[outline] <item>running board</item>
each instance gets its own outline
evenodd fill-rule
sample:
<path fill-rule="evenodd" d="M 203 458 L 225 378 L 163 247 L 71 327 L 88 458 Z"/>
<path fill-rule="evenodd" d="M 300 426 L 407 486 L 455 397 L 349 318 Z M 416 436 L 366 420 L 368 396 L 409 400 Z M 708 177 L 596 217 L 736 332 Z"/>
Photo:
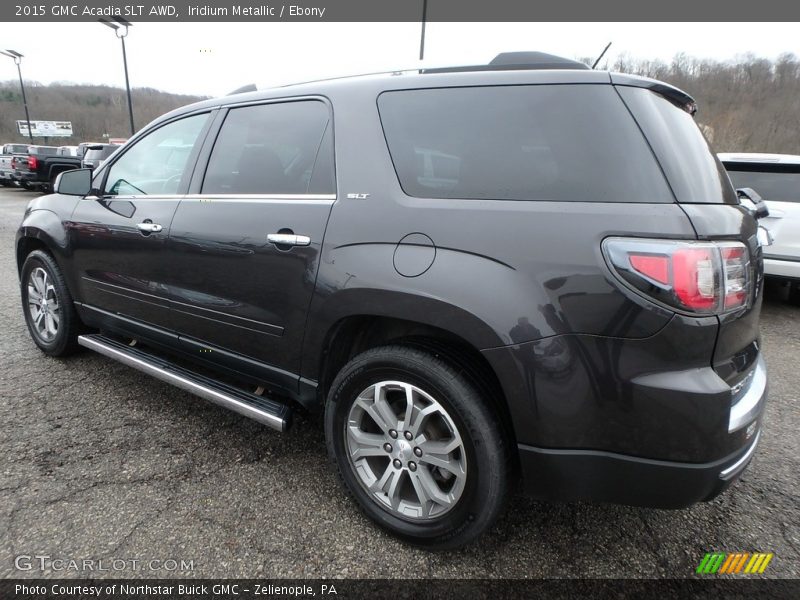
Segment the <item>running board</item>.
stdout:
<path fill-rule="evenodd" d="M 235 387 L 189 370 L 139 348 L 129 346 L 100 334 L 80 335 L 77 340 L 80 345 L 191 393 L 282 432 L 288 428 L 291 418 L 291 408 L 276 401 L 243 391 Z"/>

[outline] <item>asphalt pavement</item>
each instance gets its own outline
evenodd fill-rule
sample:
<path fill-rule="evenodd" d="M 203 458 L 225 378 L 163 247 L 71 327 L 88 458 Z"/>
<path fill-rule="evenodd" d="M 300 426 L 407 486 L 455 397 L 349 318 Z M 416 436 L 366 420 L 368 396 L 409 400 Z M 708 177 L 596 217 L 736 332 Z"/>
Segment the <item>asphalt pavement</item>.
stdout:
<path fill-rule="evenodd" d="M 548 504 L 515 495 L 506 514 L 479 543 L 458 552 L 433 553 L 407 546 L 373 526 L 341 492 L 327 461 L 321 424 L 301 416 L 287 435 L 277 433 L 87 350 L 67 360 L 47 358 L 32 344 L 22 318 L 13 237 L 32 192 L 4 188 L 0 190 L 0 569 L 0 577 L 255 577 L 259 578 L 332 577 L 691 577 L 706 552 L 774 552 L 765 577 L 800 578 L 800 435 L 800 415 L 797 392 L 800 387 L 800 306 L 790 306 L 777 290 L 768 291 L 762 318 L 763 346 L 770 374 L 770 398 L 759 451 L 740 481 L 714 501 L 675 511 L 588 504 Z"/>

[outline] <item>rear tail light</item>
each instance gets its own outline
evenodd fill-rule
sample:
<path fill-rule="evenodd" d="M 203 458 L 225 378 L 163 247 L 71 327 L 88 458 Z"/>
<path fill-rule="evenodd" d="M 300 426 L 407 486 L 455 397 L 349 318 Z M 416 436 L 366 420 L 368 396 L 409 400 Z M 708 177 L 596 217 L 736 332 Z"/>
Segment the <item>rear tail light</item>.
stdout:
<path fill-rule="evenodd" d="M 702 242 L 621 238 L 608 238 L 603 243 L 603 253 L 612 270 L 630 287 L 642 294 L 660 303 L 685 312 L 704 314 L 717 314 L 738 309 L 746 306 L 751 296 L 753 284 L 748 252 L 744 244 L 736 242 Z"/>
<path fill-rule="evenodd" d="M 16 169 L 16 159 L 15 157 L 11 159 L 10 168 L 12 169 Z"/>
<path fill-rule="evenodd" d="M 38 168 L 38 161 L 37 157 L 33 156 L 29 156 L 27 160 L 28 162 L 28 169 L 34 171 Z"/>

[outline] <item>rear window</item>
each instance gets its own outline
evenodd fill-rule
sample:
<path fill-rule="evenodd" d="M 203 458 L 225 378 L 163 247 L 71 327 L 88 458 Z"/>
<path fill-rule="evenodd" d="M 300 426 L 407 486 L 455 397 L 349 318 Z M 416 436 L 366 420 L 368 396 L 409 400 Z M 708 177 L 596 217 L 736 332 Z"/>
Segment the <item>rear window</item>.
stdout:
<path fill-rule="evenodd" d="M 642 88 L 618 86 L 619 92 L 645 134 L 663 169 L 678 201 L 682 203 L 721 203 L 738 204 L 738 200 L 725 171 L 691 115 L 661 95 Z"/>
<path fill-rule="evenodd" d="M 401 185 L 406 194 L 416 197 L 515 200 L 614 202 L 675 202 L 656 161 L 641 133 L 614 89 L 608 85 L 528 85 L 513 86 L 454 88 L 394 91 L 381 94 L 378 105 L 388 147 Z"/>
<path fill-rule="evenodd" d="M 31 147 L 30 151 L 29 153 L 33 155 L 48 156 L 52 156 L 57 155 L 57 147 Z"/>
<path fill-rule="evenodd" d="M 748 187 L 754 189 L 764 200 L 792 202 L 800 202 L 800 165 L 794 165 L 792 169 L 784 168 L 777 170 L 748 170 L 752 167 L 748 165 L 741 171 L 739 166 L 728 165 L 728 173 L 735 188 L 741 188 Z"/>
<path fill-rule="evenodd" d="M 87 150 L 84 155 L 85 160 L 91 161 L 92 160 L 102 160 L 109 157 L 119 146 L 111 145 L 113 146 L 106 146 L 101 149 L 96 150 L 92 149 Z"/>

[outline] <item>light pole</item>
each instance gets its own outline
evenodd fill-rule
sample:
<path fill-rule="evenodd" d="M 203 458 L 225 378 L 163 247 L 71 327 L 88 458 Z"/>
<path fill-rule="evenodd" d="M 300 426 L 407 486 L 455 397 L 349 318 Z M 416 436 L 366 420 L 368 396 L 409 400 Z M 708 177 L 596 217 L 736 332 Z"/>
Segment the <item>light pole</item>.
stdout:
<path fill-rule="evenodd" d="M 130 125 L 131 137 L 135 132 L 134 119 L 133 115 L 131 95 L 128 72 L 126 50 L 125 39 L 132 24 L 123 18 L 115 16 L 113 18 L 116 23 L 104 18 L 98 19 L 102 24 L 114 30 L 117 37 L 121 40 L 123 59 L 126 87 L 128 108 Z"/>
<path fill-rule="evenodd" d="M 8 50 L 4 51 L 0 50 L 0 53 L 13 59 L 17 67 L 18 71 L 24 108 L 29 136 L 32 144 L 33 142 L 33 138 L 29 114 L 25 92 L 23 80 L 21 73 L 21 60 L 23 55 L 13 50 Z"/>

